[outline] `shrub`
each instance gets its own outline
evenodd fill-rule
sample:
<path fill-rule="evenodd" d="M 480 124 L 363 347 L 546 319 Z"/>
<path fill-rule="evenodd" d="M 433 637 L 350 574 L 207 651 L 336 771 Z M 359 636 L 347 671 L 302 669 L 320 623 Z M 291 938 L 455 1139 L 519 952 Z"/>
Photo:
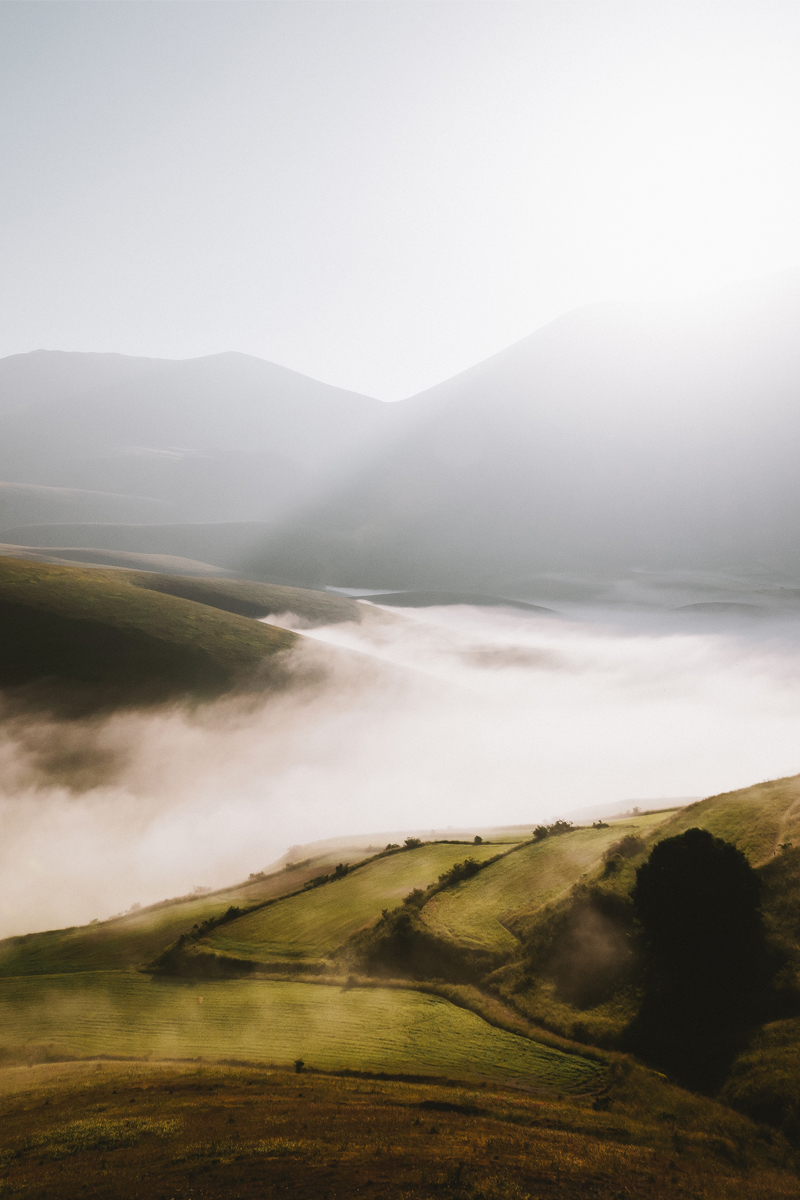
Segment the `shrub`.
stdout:
<path fill-rule="evenodd" d="M 448 886 L 470 878 L 479 872 L 485 864 L 477 861 L 472 858 L 468 858 L 462 862 L 455 864 L 445 872 L 440 875 L 438 882 L 444 886 Z"/>
<path fill-rule="evenodd" d="M 551 836 L 555 836 L 569 832 L 573 829 L 572 823 L 562 819 L 558 819 L 548 827 L 548 832 Z"/>
<path fill-rule="evenodd" d="M 645 843 L 642 838 L 634 834 L 628 834 L 621 839 L 608 847 L 603 856 L 606 861 L 615 856 L 625 859 L 635 857 L 645 850 Z"/>

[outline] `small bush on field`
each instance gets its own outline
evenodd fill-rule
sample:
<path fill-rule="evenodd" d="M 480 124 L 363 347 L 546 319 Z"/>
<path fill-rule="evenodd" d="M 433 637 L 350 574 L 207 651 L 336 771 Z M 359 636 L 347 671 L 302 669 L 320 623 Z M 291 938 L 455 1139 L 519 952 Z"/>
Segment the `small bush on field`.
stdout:
<path fill-rule="evenodd" d="M 404 842 L 404 848 L 408 850 L 419 848 L 423 844 L 421 839 L 416 837 L 407 837 Z"/>
<path fill-rule="evenodd" d="M 551 836 L 556 836 L 570 832 L 573 828 L 572 823 L 562 819 L 558 819 L 548 827 L 548 834 Z"/>
<path fill-rule="evenodd" d="M 441 874 L 438 878 L 438 882 L 444 886 L 449 886 L 467 879 L 471 878 L 476 875 L 487 863 L 479 862 L 472 858 L 468 858 L 462 862 L 454 864 L 451 868 Z"/>
<path fill-rule="evenodd" d="M 558 820 L 548 826 L 542 825 L 537 826 L 533 831 L 532 836 L 534 841 L 537 842 L 544 840 L 547 836 L 557 836 L 572 831 L 573 827 L 572 823 L 559 818 Z"/>
<path fill-rule="evenodd" d="M 603 857 L 605 865 L 604 870 L 605 877 L 615 873 L 620 869 L 625 860 L 635 857 L 643 852 L 646 847 L 645 842 L 635 834 L 628 834 L 618 841 L 609 846 L 604 853 Z"/>

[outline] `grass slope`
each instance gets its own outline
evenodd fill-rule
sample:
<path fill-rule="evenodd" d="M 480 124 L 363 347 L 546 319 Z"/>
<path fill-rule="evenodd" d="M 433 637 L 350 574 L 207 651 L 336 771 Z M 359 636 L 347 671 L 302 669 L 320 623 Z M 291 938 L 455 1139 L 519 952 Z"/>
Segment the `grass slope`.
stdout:
<path fill-rule="evenodd" d="M 694 826 L 706 828 L 713 834 L 737 845 L 748 857 L 754 866 L 765 862 L 777 851 L 779 843 L 792 840 L 800 842 L 800 775 L 761 783 L 731 792 L 710 797 L 690 805 L 674 814 L 659 831 L 659 839 L 679 834 Z"/>
<path fill-rule="evenodd" d="M 182 693 L 217 694 L 233 687 L 238 681 L 262 669 L 271 656 L 296 644 L 295 634 L 171 595 L 161 594 L 135 586 L 131 574 L 112 570 L 75 568 L 2 558 L 0 562 L 0 686 L 28 685 L 48 679 L 84 686 L 91 702 L 134 703 Z"/>
<path fill-rule="evenodd" d="M 606 878 L 601 871 L 589 871 L 576 889 L 527 914 L 519 912 L 509 921 L 525 946 L 515 962 L 511 958 L 491 979 L 492 986 L 521 1013 L 564 1037 L 604 1046 L 615 1046 L 639 1007 L 641 981 L 635 944 L 636 934 L 629 898 L 637 870 L 655 843 L 694 827 L 706 828 L 713 834 L 737 845 L 760 871 L 764 884 L 763 904 L 768 928 L 787 957 L 789 975 L 800 975 L 800 852 L 778 850 L 780 845 L 800 838 L 800 776 L 761 783 L 729 793 L 709 797 L 670 814 L 654 828 L 640 831 L 645 845 L 643 852 L 621 863 L 618 870 Z M 616 961 L 619 971 L 616 980 L 612 966 Z M 616 909 L 619 919 L 607 916 Z"/>
<path fill-rule="evenodd" d="M 100 972 L 65 976 L 16 978 L 0 981 L 0 1026 L 6 1047 L 53 1043 L 63 1052 L 80 1056 L 103 1054 L 186 1058 L 195 1055 L 238 1058 L 288 1064 L 299 1058 L 316 1067 L 513 1081 L 532 1086 L 580 1092 L 598 1081 L 603 1069 L 590 1059 L 564 1053 L 494 1027 L 439 997 L 412 991 L 365 988 L 342 989 L 305 983 L 240 980 L 221 982 L 205 981 L 197 987 L 174 981 L 153 981 L 139 974 Z"/>
<path fill-rule="evenodd" d="M 654 814 L 614 823 L 605 829 L 584 828 L 522 847 L 472 878 L 434 896 L 423 908 L 423 919 L 432 931 L 457 943 L 473 948 L 514 953 L 519 949 L 519 941 L 506 924 L 513 923 L 515 915 L 526 916 L 540 906 L 552 901 L 574 884 L 589 870 L 596 868 L 608 846 L 630 832 L 640 835 L 664 822 L 664 815 Z"/>
<path fill-rule="evenodd" d="M 480 861 L 497 854 L 503 847 L 495 844 L 476 846 L 426 844 L 418 848 L 377 859 L 341 879 L 240 918 L 213 931 L 199 944 L 225 955 L 260 962 L 301 962 L 318 960 L 338 948 L 353 934 L 379 917 L 382 909 L 395 906 L 415 888 L 424 888 L 455 863 L 469 856 Z"/>
<path fill-rule="evenodd" d="M 179 898 L 94 924 L 12 937 L 0 941 L 0 977 L 34 974 L 53 974 L 80 971 L 137 969 L 147 963 L 194 924 L 220 917 L 231 905 L 247 906 L 294 891 L 322 872 L 331 870 L 339 859 L 329 853 L 289 869 L 279 870 L 260 879 L 206 895 Z"/>
<path fill-rule="evenodd" d="M 231 580 L 222 578 L 198 579 L 185 576 L 156 574 L 142 572 L 135 575 L 132 581 L 137 586 L 148 590 L 183 598 L 247 617 L 262 618 L 269 615 L 289 612 L 300 617 L 311 626 L 359 620 L 363 609 L 357 602 L 345 596 L 293 587 L 242 580 Z"/>
<path fill-rule="evenodd" d="M 607 1094 L 610 1111 L 597 1111 L 592 1098 L 531 1096 L 506 1089 L 304 1075 L 244 1065 L 97 1062 L 41 1065 L 0 1070 L 0 1110 L 3 1114 L 4 1145 L 0 1173 L 7 1194 L 129 1200 L 143 1196 L 249 1200 L 286 1195 L 305 1200 L 368 1195 L 393 1200 L 529 1200 L 674 1200 L 675 1196 L 720 1200 L 783 1200 L 797 1195 L 797 1179 L 780 1138 L 771 1144 L 751 1122 L 714 1102 L 691 1096 L 638 1069 L 620 1075 Z"/>

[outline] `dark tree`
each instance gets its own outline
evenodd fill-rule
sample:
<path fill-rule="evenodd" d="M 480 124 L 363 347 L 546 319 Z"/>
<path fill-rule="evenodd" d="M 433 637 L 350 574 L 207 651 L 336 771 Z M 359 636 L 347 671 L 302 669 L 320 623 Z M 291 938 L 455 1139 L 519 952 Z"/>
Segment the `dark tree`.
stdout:
<path fill-rule="evenodd" d="M 657 844 L 646 862 L 637 871 L 633 900 L 644 938 L 645 966 L 645 995 L 640 1013 L 630 1031 L 632 1047 L 689 1085 L 708 1090 L 717 1087 L 751 1026 L 763 1018 L 769 983 L 768 959 L 760 903 L 760 880 L 741 850 L 706 831 L 696 828 Z"/>

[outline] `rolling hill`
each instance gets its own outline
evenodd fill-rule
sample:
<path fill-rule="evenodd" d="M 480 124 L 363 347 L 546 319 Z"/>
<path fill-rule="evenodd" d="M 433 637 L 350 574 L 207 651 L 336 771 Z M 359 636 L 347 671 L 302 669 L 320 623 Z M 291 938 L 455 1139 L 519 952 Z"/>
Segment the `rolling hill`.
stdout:
<path fill-rule="evenodd" d="M 235 352 L 187 361 L 140 359 L 117 355 L 37 351 L 0 360 L 0 479 L 32 485 L 149 497 L 174 507 L 176 521 L 247 521 L 268 519 L 299 494 L 306 500 L 311 492 L 348 465 L 353 455 L 378 434 L 387 408 L 379 402 L 316 381 L 276 365 Z M 158 520 L 158 515 L 122 515 L 118 499 L 91 515 L 77 516 L 65 497 L 60 516 L 44 517 L 45 521 L 101 520 Z"/>
<path fill-rule="evenodd" d="M 297 635 L 221 610 L 219 603 L 241 608 L 244 603 L 214 592 L 217 607 L 169 593 L 170 587 L 180 593 L 182 581 L 162 578 L 160 592 L 140 585 L 158 577 L 103 569 L 84 569 L 23 561 L 0 557 L 0 684 L 20 697 L 49 704 L 58 699 L 84 710 L 111 705 L 134 705 L 180 695 L 214 696 L 258 677 L 262 686 L 279 684 L 283 677 L 276 654 L 295 646 Z"/>
<path fill-rule="evenodd" d="M 411 843 L 352 861 L 336 844 L 217 893 L 179 898 L 88 926 L 11 938 L 0 944 L 0 1000 L 6 1055 L 52 1058 L 101 1054 L 236 1057 L 287 1064 L 299 1056 L 322 1070 L 378 1071 L 501 1081 L 569 1093 L 602 1088 L 598 1112 L 636 1070 L 641 1121 L 664 1083 L 617 1052 L 638 1003 L 635 958 L 607 954 L 625 933 L 634 871 L 655 843 L 691 827 L 704 827 L 741 847 L 762 875 L 767 928 L 786 959 L 784 996 L 791 997 L 800 977 L 800 852 L 789 844 L 800 823 L 800 776 L 701 800 L 683 808 L 629 816 L 579 829 L 556 824 L 546 837 L 494 836 L 492 842 Z M 791 1007 L 764 1026 L 734 1062 L 720 1094 L 726 1102 L 797 1141 L 797 1015 Z M 605 946 L 600 985 L 585 974 L 598 971 L 598 958 L 586 950 L 578 958 L 584 978 L 563 975 L 564 955 L 580 928 L 592 928 L 592 943 Z"/>

